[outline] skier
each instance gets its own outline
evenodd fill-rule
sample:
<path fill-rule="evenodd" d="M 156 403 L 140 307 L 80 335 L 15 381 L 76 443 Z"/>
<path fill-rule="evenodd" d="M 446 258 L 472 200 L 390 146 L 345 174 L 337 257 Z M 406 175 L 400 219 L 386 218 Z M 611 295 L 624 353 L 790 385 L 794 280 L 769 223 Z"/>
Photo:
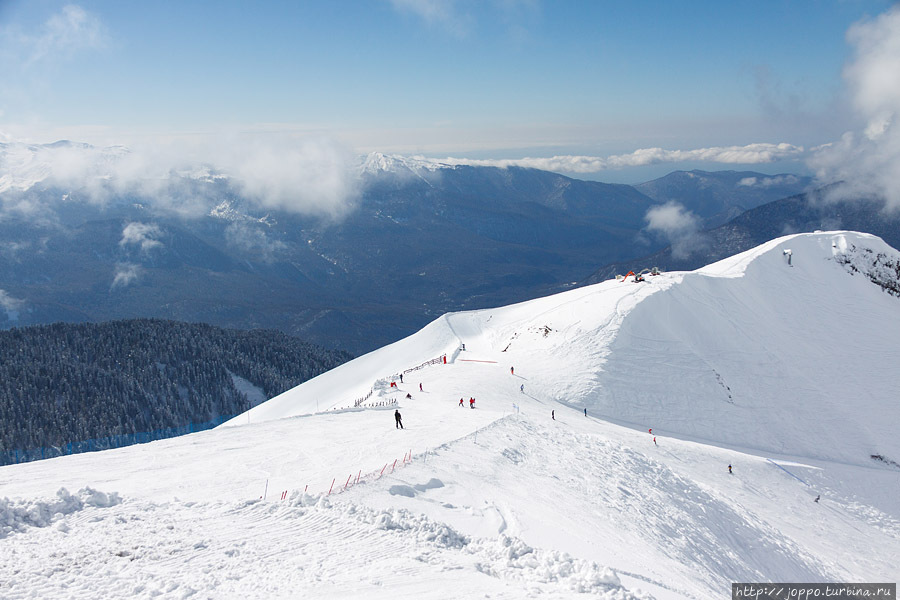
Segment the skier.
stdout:
<path fill-rule="evenodd" d="M 652 428 L 650 428 L 649 430 L 648 428 L 648 433 L 652 434 Z"/>
<path fill-rule="evenodd" d="M 421 382 L 419 385 L 420 392 L 424 391 L 423 390 L 423 386 Z"/>
<path fill-rule="evenodd" d="M 656 437 L 654 435 L 653 442 L 655 446 L 659 446 L 658 445 L 656 441 Z"/>
<path fill-rule="evenodd" d="M 520 386 L 520 392 L 524 393 L 524 384 L 523 384 L 521 385 Z"/>
<path fill-rule="evenodd" d="M 475 401 L 474 397 L 470 397 L 469 403 L 470 407 L 470 409 L 474 409 L 474 405 Z"/>
<path fill-rule="evenodd" d="M 463 398 L 460 398 L 459 405 L 461 407 L 463 407 L 464 406 L 464 402 Z"/>
<path fill-rule="evenodd" d="M 401 373 L 399 377 L 400 379 L 400 383 L 403 383 L 403 374 Z"/>
<path fill-rule="evenodd" d="M 514 367 L 511 366 L 510 371 L 512 376 L 513 374 L 514 376 Z"/>
<path fill-rule="evenodd" d="M 555 419 L 555 410 L 552 410 L 551 412 L 551 416 L 554 421 Z"/>
<path fill-rule="evenodd" d="M 399 428 L 402 429 L 404 428 L 402 422 L 401 413 L 400 415 L 399 410 L 395 410 L 394 414 L 396 423 L 395 428 Z"/>
<path fill-rule="evenodd" d="M 407 393 L 406 397 L 407 399 L 411 399 L 412 397 L 410 393 Z"/>
<path fill-rule="evenodd" d="M 820 499 L 820 495 L 816 495 L 818 496 L 814 499 L 814 502 L 818 503 Z"/>
<path fill-rule="evenodd" d="M 732 470 L 732 466 L 730 463 L 728 466 L 728 470 L 729 474 L 733 474 Z"/>
<path fill-rule="evenodd" d="M 584 408 L 584 415 L 585 417 L 589 416 L 587 414 L 587 410 L 588 409 Z"/>

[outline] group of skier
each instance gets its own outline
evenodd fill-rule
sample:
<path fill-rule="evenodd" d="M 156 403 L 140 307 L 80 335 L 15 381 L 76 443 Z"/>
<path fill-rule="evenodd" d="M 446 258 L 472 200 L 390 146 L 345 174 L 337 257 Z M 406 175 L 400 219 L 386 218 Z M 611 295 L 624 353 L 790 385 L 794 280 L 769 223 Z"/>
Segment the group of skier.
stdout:
<path fill-rule="evenodd" d="M 475 401 L 474 397 L 470 397 L 469 401 L 469 405 L 471 409 L 475 409 Z M 464 405 L 464 399 L 460 398 L 458 406 L 463 407 Z"/>

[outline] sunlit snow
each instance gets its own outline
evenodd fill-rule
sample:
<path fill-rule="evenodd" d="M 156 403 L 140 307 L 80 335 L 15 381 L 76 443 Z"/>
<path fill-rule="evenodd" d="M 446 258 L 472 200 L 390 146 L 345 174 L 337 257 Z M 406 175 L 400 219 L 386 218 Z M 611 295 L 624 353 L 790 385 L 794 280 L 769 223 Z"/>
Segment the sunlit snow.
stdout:
<path fill-rule="evenodd" d="M 894 428 L 900 420 L 900 301 L 864 276 L 867 262 L 853 252 L 865 248 L 897 259 L 898 253 L 873 236 L 849 232 L 792 235 L 691 273 L 663 273 L 642 283 L 610 281 L 507 307 L 445 315 L 411 336 L 350 362 L 260 405 L 216 430 L 122 449 L 0 467 L 0 596 L 7 598 L 466 598 L 727 598 L 731 582 L 897 581 L 900 550 L 900 448 Z M 394 410 L 401 411 L 404 430 L 395 427 Z"/>

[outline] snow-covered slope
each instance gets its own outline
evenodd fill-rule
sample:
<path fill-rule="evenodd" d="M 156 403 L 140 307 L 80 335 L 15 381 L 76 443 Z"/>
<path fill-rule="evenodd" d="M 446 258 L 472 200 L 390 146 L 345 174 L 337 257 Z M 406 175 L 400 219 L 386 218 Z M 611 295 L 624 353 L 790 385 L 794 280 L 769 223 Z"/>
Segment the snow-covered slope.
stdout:
<path fill-rule="evenodd" d="M 708 598 L 726 596 L 732 581 L 897 581 L 900 550 L 899 451 L 888 427 L 897 421 L 899 301 L 867 278 L 873 253 L 884 256 L 877 276 L 891 278 L 884 265 L 899 254 L 872 236 L 843 231 L 789 236 L 695 272 L 664 274 L 641 283 L 611 281 L 503 308 L 445 315 L 413 336 L 352 361 L 255 408 L 217 430 L 130 448 L 0 468 L 0 540 L 0 587 L 8 597 L 221 597 L 438 598 L 609 597 Z M 400 409 L 406 429 L 396 429 L 391 414 Z M 458 404 L 474 396 L 475 411 Z"/>
<path fill-rule="evenodd" d="M 888 256 L 898 253 L 873 236 L 837 232 L 788 236 L 690 273 L 664 274 L 637 285 L 612 281 L 504 308 L 446 315 L 411 337 L 357 359 L 279 396 L 250 412 L 250 422 L 350 406 L 374 389 L 380 399 L 388 390 L 386 375 L 395 375 L 421 358 L 446 355 L 450 362 L 480 352 L 515 363 L 525 361 L 535 381 L 527 386 L 538 395 L 641 428 L 656 427 L 659 432 L 736 447 L 869 465 L 872 453 L 900 458 L 900 442 L 889 430 L 900 418 L 900 407 L 886 391 L 900 389 L 900 302 L 862 277 L 850 277 L 845 263 L 856 264 L 866 258 L 863 247 Z M 827 442 L 836 431 L 846 438 L 840 445 Z M 464 343 L 469 350 L 463 355 L 456 350 Z"/>
<path fill-rule="evenodd" d="M 900 302 L 861 276 L 851 277 L 839 259 L 857 262 L 865 257 L 862 247 L 897 257 L 897 252 L 872 236 L 839 233 L 798 235 L 780 239 L 684 276 L 680 284 L 634 308 L 610 348 L 610 360 L 605 364 L 600 382 L 587 401 L 603 413 L 631 423 L 655 425 L 660 432 L 714 442 L 721 445 L 870 465 L 872 454 L 900 457 L 900 440 L 891 432 L 900 419 L 900 407 L 893 394 L 900 386 Z M 789 266 L 785 250 L 792 252 Z"/>

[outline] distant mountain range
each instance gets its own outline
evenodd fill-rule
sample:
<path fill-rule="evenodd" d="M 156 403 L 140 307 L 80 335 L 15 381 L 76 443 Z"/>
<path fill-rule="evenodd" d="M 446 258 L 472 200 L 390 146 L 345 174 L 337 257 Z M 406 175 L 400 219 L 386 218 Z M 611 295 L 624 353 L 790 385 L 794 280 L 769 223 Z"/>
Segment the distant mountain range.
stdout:
<path fill-rule="evenodd" d="M 148 317 L 203 322 L 227 327 L 277 329 L 327 347 L 361 353 L 403 337 L 444 312 L 515 303 L 583 280 L 599 267 L 662 250 L 669 240 L 646 232 L 648 209 L 673 201 L 705 222 L 719 222 L 736 212 L 805 190 L 809 179 L 788 175 L 769 176 L 751 172 L 679 172 L 635 187 L 584 181 L 533 169 L 446 165 L 435 161 L 373 154 L 360 164 L 355 207 L 339 221 L 262 207 L 240 192 L 228 176 L 209 167 L 169 174 L 149 192 L 138 187 L 127 192 L 106 183 L 111 179 L 103 167 L 128 155 L 120 146 L 96 152 L 89 184 L 61 186 L 40 158 L 48 152 L 87 153 L 89 146 L 62 142 L 53 147 L 0 144 L 5 171 L 0 176 L 0 328 L 68 320 L 72 322 Z M 105 194 L 99 202 L 86 185 L 103 188 Z"/>

